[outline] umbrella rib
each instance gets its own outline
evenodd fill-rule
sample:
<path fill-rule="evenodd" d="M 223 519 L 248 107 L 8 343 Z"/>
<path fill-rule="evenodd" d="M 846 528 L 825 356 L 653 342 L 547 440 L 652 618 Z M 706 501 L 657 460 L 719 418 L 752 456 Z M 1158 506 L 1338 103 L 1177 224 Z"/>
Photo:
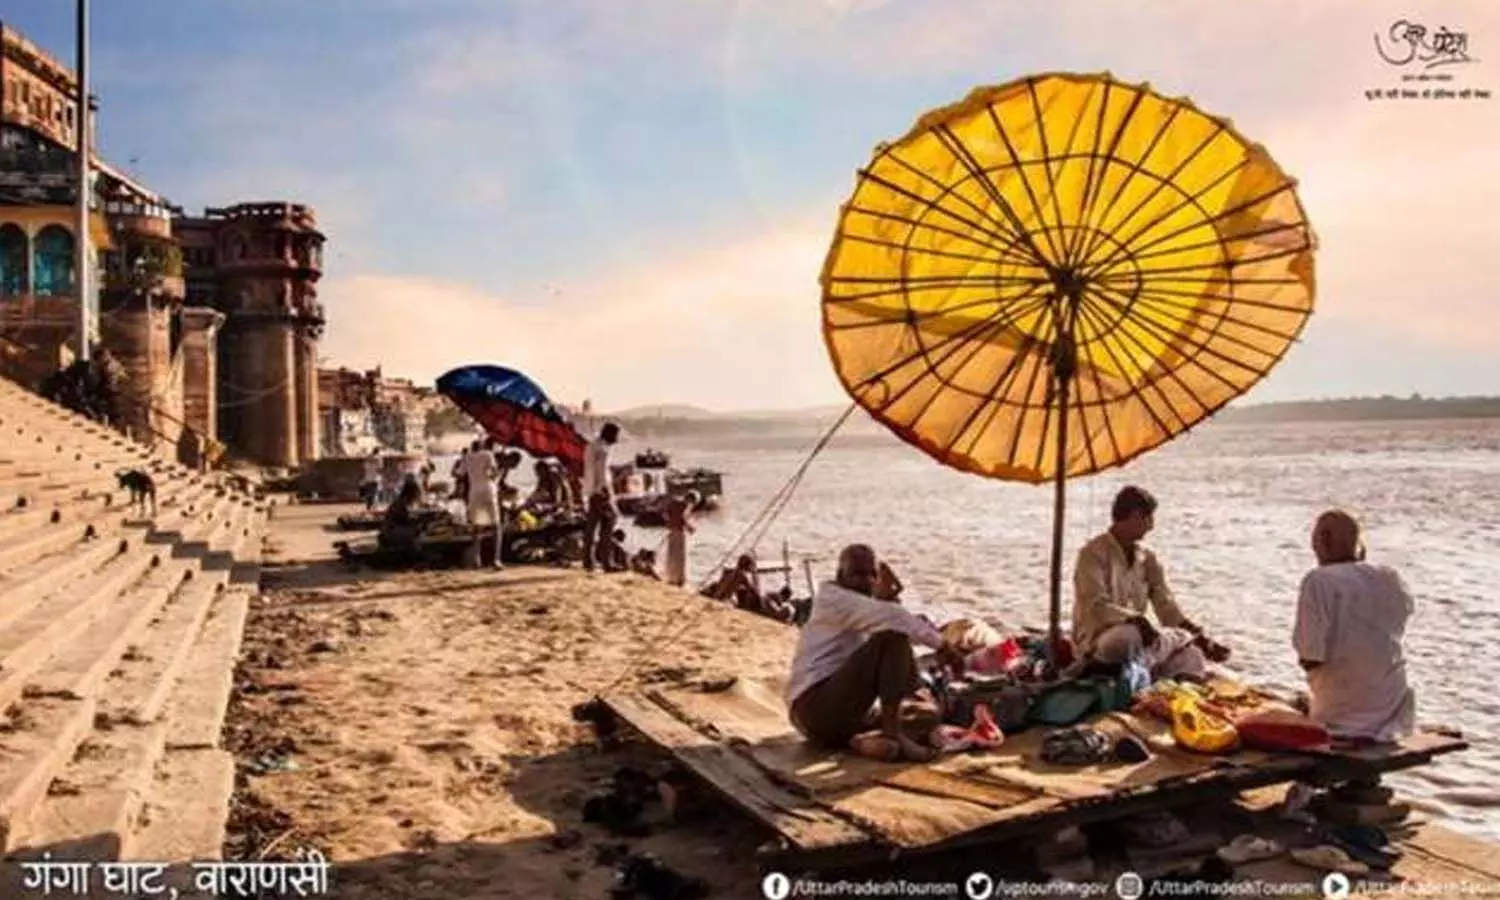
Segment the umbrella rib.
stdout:
<path fill-rule="evenodd" d="M 1228 303 L 1216 312 L 1208 314 L 1215 316 L 1214 328 L 1202 329 L 1208 331 L 1209 337 L 1202 342 L 1202 346 L 1207 347 L 1213 339 L 1220 339 L 1250 352 L 1269 357 L 1274 362 L 1278 354 L 1263 349 L 1232 335 L 1223 333 L 1220 328 L 1225 322 L 1244 327 L 1255 327 L 1250 324 L 1231 318 L 1228 314 Z M 1153 300 L 1145 299 L 1144 292 L 1136 297 L 1136 302 L 1148 306 L 1155 305 Z M 1270 331 L 1272 335 L 1290 343 L 1291 337 Z M 1165 326 L 1153 321 L 1154 326 L 1165 329 Z M 1118 295 L 1123 293 L 1117 290 L 1109 289 Z"/>
<path fill-rule="evenodd" d="M 913 289 L 898 283 L 894 288 L 841 296 L 830 296 L 824 301 L 830 303 L 854 303 L 879 298 L 895 296 L 903 296 L 914 293 L 963 287 L 965 285 L 931 284 L 917 285 Z M 1019 299 L 1027 295 L 1023 293 L 1012 298 L 997 294 L 991 302 L 999 302 Z M 1049 284 L 1040 280 L 1028 280 L 1014 286 Z M 978 285 L 993 284 L 988 281 L 977 281 Z M 997 289 L 1001 285 L 994 285 Z"/>
<path fill-rule="evenodd" d="M 905 252 L 911 250 L 909 242 L 898 242 L 852 234 L 845 232 L 841 234 L 844 240 L 872 245 Z M 996 262 L 996 258 L 977 254 L 969 254 L 952 251 L 924 248 L 921 252 L 925 255 L 956 259 L 979 263 L 991 264 Z M 924 226 L 937 231 L 937 226 Z M 985 248 L 989 249 L 993 245 L 981 244 Z"/>
<path fill-rule="evenodd" d="M 1141 279 L 1168 274 L 1173 274 L 1224 269 L 1230 271 L 1238 267 L 1267 262 L 1271 262 L 1303 252 L 1301 248 L 1277 249 L 1261 256 L 1250 256 L 1239 258 L 1225 258 L 1219 261 L 1185 266 L 1175 266 L 1155 268 L 1140 267 L 1137 271 L 1129 274 Z"/>
<path fill-rule="evenodd" d="M 1159 250 L 1132 254 L 1132 260 L 1136 262 L 1146 259 L 1166 257 L 1198 250 L 1215 248 L 1234 243 L 1241 243 L 1272 236 L 1284 232 L 1297 232 L 1305 230 L 1307 226 L 1305 222 L 1298 221 L 1290 223 L 1282 222 L 1268 228 L 1264 228 L 1238 234 L 1223 236 L 1215 239 Z M 1304 239 L 1299 246 L 1285 251 L 1282 255 L 1300 252 L 1310 248 L 1310 242 Z M 1264 260 L 1244 260 L 1236 259 L 1233 264 L 1238 265 L 1248 262 Z M 1273 256 L 1266 259 L 1278 258 Z"/>
<path fill-rule="evenodd" d="M 974 346 L 972 352 L 954 369 L 952 378 L 945 378 L 934 371 L 933 375 L 948 386 L 958 390 L 954 382 L 960 373 L 979 355 L 988 339 L 973 341 Z M 954 435 L 945 448 L 945 452 L 951 452 L 953 445 L 975 415 L 996 389 L 992 387 L 989 394 L 979 395 L 981 402 L 970 414 L 964 425 Z M 911 420 L 913 427 L 929 412 L 937 401 L 938 394 L 935 392 L 932 398 Z M 1011 323 L 1007 320 L 1003 319 L 995 324 L 1001 327 L 1007 327 Z M 1027 335 L 1027 341 L 1031 336 Z"/>
<path fill-rule="evenodd" d="M 958 184 L 945 184 L 934 176 L 904 159 L 892 149 L 886 151 L 884 156 L 906 171 L 941 190 L 936 199 L 927 203 L 929 207 L 947 213 L 937 201 L 950 196 L 980 216 L 982 220 L 994 226 L 994 231 L 980 228 L 981 232 L 997 240 L 1004 240 L 1003 248 L 1008 249 L 1020 246 L 1024 240 L 1023 232 L 1012 234 L 1006 229 L 1018 227 L 1016 222 L 1003 221 L 987 210 L 957 191 Z M 993 199 L 1000 200 L 993 192 L 993 186 L 983 172 L 975 168 L 966 167 L 974 179 L 984 185 Z M 1038 265 L 1037 259 L 1022 259 L 1027 265 Z M 941 142 L 944 134 L 935 132 Z M 993 245 L 981 244 L 988 247 Z"/>
<path fill-rule="evenodd" d="M 1027 86 L 1034 113 L 1036 126 L 1042 149 L 1042 167 L 1045 174 L 1058 232 L 1057 243 L 1052 240 L 1050 230 L 1044 227 L 1043 233 L 1047 236 L 1049 245 L 1053 248 L 1058 265 L 1065 265 L 1067 257 L 1067 236 L 1063 230 L 1063 219 L 1055 181 L 1052 172 L 1052 156 L 1046 133 L 1046 123 L 1036 86 L 1036 79 L 1027 79 Z M 1038 207 L 1039 216 L 1045 227 L 1045 216 Z M 1074 132 L 1076 136 L 1077 122 L 1075 118 Z M 1066 150 L 1072 150 L 1070 141 Z"/>
<path fill-rule="evenodd" d="M 1125 397 L 1135 399 L 1165 436 L 1169 437 L 1177 433 L 1178 429 L 1171 426 L 1147 399 L 1147 390 L 1154 390 L 1182 427 L 1186 427 L 1180 414 L 1157 382 L 1156 378 L 1147 377 L 1148 373 L 1142 368 L 1133 365 L 1127 366 L 1108 342 L 1100 342 L 1106 354 L 1122 374 L 1128 373 L 1131 368 L 1136 368 L 1144 380 L 1136 389 L 1129 392 Z M 1094 324 L 1096 316 L 1107 324 L 1107 316 L 1102 312 L 1094 309 L 1089 298 L 1085 297 L 1079 314 L 1085 316 Z"/>
<path fill-rule="evenodd" d="M 1232 285 L 1256 285 L 1289 287 L 1303 284 L 1302 280 L 1294 277 L 1262 278 L 1236 278 L 1232 274 L 1224 277 L 1206 276 L 1197 276 L 1191 277 L 1167 275 L 1155 276 L 1151 281 L 1170 283 L 1182 283 L 1198 285 L 1225 284 Z M 1113 276 L 1089 278 L 1087 283 L 1098 284 L 1112 284 L 1124 281 L 1134 283 L 1141 282 L 1140 278 L 1133 273 L 1123 273 Z"/>
<path fill-rule="evenodd" d="M 915 229 L 924 229 L 943 234 L 968 242 L 987 251 L 1000 250 L 995 258 L 1013 263 L 1019 266 L 1027 266 L 1042 268 L 1033 260 L 1026 258 L 1006 255 L 1005 250 L 1018 246 L 1018 241 L 1012 239 L 1003 246 L 992 243 L 987 243 L 973 236 L 953 229 L 894 213 L 875 210 L 852 204 L 848 208 L 852 211 L 880 219 L 899 222 Z M 883 245 L 904 251 L 910 251 L 909 241 L 902 243 L 889 242 Z M 990 257 L 982 257 L 980 261 L 990 261 Z M 875 239 L 861 238 L 873 242 Z"/>
<path fill-rule="evenodd" d="M 1306 314 L 1309 310 L 1305 307 L 1289 306 L 1263 301 L 1234 297 L 1233 302 L 1237 305 L 1295 314 Z M 1191 299 L 1201 299 L 1204 295 L 1203 291 L 1185 291 L 1153 286 L 1150 290 L 1154 295 L 1179 297 Z M 1117 279 L 1109 278 L 1095 278 L 1092 283 L 1098 285 L 1109 285 Z M 1245 280 L 1228 279 L 1223 283 L 1232 284 L 1245 284 Z M 1174 282 L 1187 281 L 1194 283 L 1203 283 L 1197 279 L 1169 279 Z M 1134 277 L 1130 281 L 1135 282 Z"/>
<path fill-rule="evenodd" d="M 1016 454 L 1019 449 L 1020 436 L 1024 430 L 1024 424 L 1031 408 L 1029 403 L 1024 402 L 1019 405 L 1021 410 L 1012 439 L 1007 458 L 1008 464 L 1013 467 L 1016 463 Z M 1029 398 L 1035 389 L 1037 378 L 1045 365 L 1037 365 L 1032 372 L 1031 378 L 1024 393 L 1022 398 Z M 1044 330 L 1042 326 L 1045 322 L 1049 327 L 1056 316 L 1055 304 L 1049 303 L 1045 308 L 1045 316 L 1042 322 L 1038 322 L 1039 330 Z M 1032 349 L 1042 346 L 1043 342 L 1039 339 L 1033 347 L 1027 347 L 1026 355 L 1029 357 Z M 1043 429 L 1045 433 L 1045 420 Z"/>
<path fill-rule="evenodd" d="M 1216 313 L 1221 320 L 1237 327 L 1258 332 L 1291 343 L 1296 336 L 1284 333 L 1268 326 L 1240 319 L 1228 313 L 1238 301 L 1233 297 L 1214 296 L 1213 299 L 1221 303 L 1224 308 Z M 1184 303 L 1179 300 L 1156 296 L 1154 291 L 1143 289 L 1135 294 L 1137 302 L 1160 308 L 1181 310 L 1189 313 L 1201 307 L 1194 304 Z M 1232 341 L 1236 340 L 1231 336 L 1220 333 L 1220 336 Z M 1117 293 L 1124 293 L 1117 289 L 1109 288 Z M 1268 353 L 1259 349 L 1255 352 Z M 1252 348 L 1247 343 L 1246 348 Z"/>
<path fill-rule="evenodd" d="M 1109 159 L 1117 161 L 1126 167 L 1128 173 L 1121 180 L 1114 193 L 1100 211 L 1100 220 L 1097 232 L 1088 244 L 1083 258 L 1086 259 L 1098 251 L 1105 237 L 1104 220 L 1120 201 L 1125 191 L 1139 174 L 1147 172 L 1145 165 L 1167 133 L 1173 126 L 1183 107 L 1179 104 L 1174 104 L 1151 138 L 1137 161 L 1127 161 L 1116 156 L 1125 130 L 1125 123 L 1117 133 L 1115 142 L 1110 151 Z M 1186 167 L 1217 135 L 1217 130 L 1189 154 L 1166 176 L 1157 180 L 1157 184 L 1146 198 L 1122 220 L 1111 228 L 1110 233 L 1119 230 L 1168 182 L 1177 177 Z M 1137 101 L 1144 100 L 1145 92 L 1137 90 Z"/>
<path fill-rule="evenodd" d="M 1056 157 L 1059 167 L 1059 172 L 1075 159 L 1074 145 L 1085 120 L 1084 115 L 1078 115 L 1075 119 L 1063 152 Z M 1073 254 L 1083 229 L 1081 222 L 1075 222 L 1072 234 L 1062 234 L 1063 250 L 1062 266 L 1071 267 L 1074 263 Z M 1060 230 L 1063 223 L 1062 212 L 1059 205 L 1057 211 Z M 1093 159 L 1089 156 L 1090 176 L 1092 172 Z M 1105 81 L 1106 91 L 1105 98 L 1107 101 L 1109 81 Z M 1089 94 L 1090 99 L 1093 95 L 1092 89 Z M 1103 107 L 1101 105 L 1101 120 Z"/>
<path fill-rule="evenodd" d="M 942 357 L 934 364 L 930 359 L 927 369 L 941 384 L 951 387 L 950 381 L 937 373 L 939 366 L 948 362 L 965 346 L 968 337 L 976 337 L 985 331 L 1007 327 L 1012 324 L 1012 316 L 998 316 L 991 319 L 979 320 L 978 325 L 965 330 L 970 332 L 963 341 L 956 341 L 951 337 L 938 344 L 953 342 L 953 347 L 946 349 Z M 901 400 L 915 388 L 920 379 L 912 379 L 908 384 L 893 394 L 881 408 L 882 412 Z M 880 378 L 922 357 L 927 357 L 926 348 L 908 356 L 889 368 Z M 930 403 L 919 411 L 913 422 L 931 408 Z M 1040 298 L 1037 303 L 1045 310 L 1045 298 Z"/>
<path fill-rule="evenodd" d="M 945 123 L 934 128 L 933 133 L 953 157 L 983 189 L 1014 228 L 1016 235 L 1031 250 L 1036 264 L 1043 265 L 1047 258 L 1036 245 L 1030 232 L 980 164 Z M 1017 163 L 1017 169 L 1022 181 L 1026 183 L 1025 174 Z"/>
<path fill-rule="evenodd" d="M 993 106 L 989 106 L 986 111 L 997 134 L 1004 145 L 1031 204 L 1039 219 L 1045 226 L 1045 218 L 1040 210 L 1040 206 L 1023 165 L 1008 133 L 1000 121 L 998 115 Z M 1028 235 L 1028 241 L 1040 261 L 1051 262 L 1040 251 Z M 1012 218 L 1016 218 L 1018 227 L 1025 233 L 1025 228 L 1020 223 L 1013 209 L 1006 203 L 1006 208 Z M 1051 247 L 1050 235 L 1044 228 L 1043 232 Z"/>
<path fill-rule="evenodd" d="M 1212 225 L 1244 211 L 1289 188 L 1290 184 L 1286 183 L 1246 203 L 1209 215 L 1202 207 L 1200 201 L 1202 197 L 1230 178 L 1238 175 L 1253 162 L 1253 157 L 1246 155 L 1240 161 L 1209 183 L 1190 195 L 1183 195 L 1178 203 L 1164 211 L 1136 230 L 1127 238 L 1119 241 L 1117 247 L 1104 259 L 1089 270 L 1091 274 L 1109 266 L 1119 259 L 1121 253 L 1131 254 L 1154 247 L 1167 240 L 1196 229 Z M 1202 221 L 1178 228 L 1138 247 L 1132 246 L 1134 242 L 1158 225 L 1190 206 L 1197 206 L 1204 214 Z M 1129 221 L 1149 201 L 1149 197 L 1142 201 L 1125 221 Z M 1163 180 L 1158 188 L 1169 183 Z"/>
<path fill-rule="evenodd" d="M 885 151 L 885 157 L 917 177 L 936 187 L 941 187 L 942 191 L 939 196 L 953 196 L 983 218 L 994 225 L 1004 234 L 1008 226 L 1019 229 L 1019 221 L 996 219 L 995 214 L 968 198 L 957 190 L 958 184 L 945 184 L 929 172 L 899 156 L 893 147 Z M 995 194 L 995 186 L 986 175 L 977 160 L 972 165 L 964 164 L 972 178 L 983 185 L 990 197 L 1002 205 L 1005 201 Z M 939 126 L 932 130 L 947 151 L 962 163 L 966 161 L 959 158 L 947 141 L 952 136 L 945 126 Z M 1009 246 L 1016 246 L 1017 241 L 1012 239 Z M 1015 237 L 1019 237 L 1022 232 L 1018 230 Z M 1003 206 L 1000 211 L 1005 211 Z"/>
<path fill-rule="evenodd" d="M 1080 228 L 1068 252 L 1068 265 L 1073 268 L 1085 258 L 1083 251 L 1088 241 L 1087 233 L 1093 196 L 1097 188 L 1095 184 L 1096 167 L 1100 160 L 1101 145 L 1104 135 L 1103 130 L 1113 81 L 1104 80 L 1104 91 L 1096 123 L 1092 150 L 1088 157 L 1088 169 L 1078 211 L 1078 221 Z M 1122 122 L 1121 129 L 1128 123 L 1140 101 L 1141 94 L 1137 93 Z M 1101 180 L 1108 167 L 1107 161 L 1100 173 Z M 1113 143 L 1118 144 L 1120 130 L 1117 130 Z"/>
<path fill-rule="evenodd" d="M 1038 283 L 1050 283 L 1050 279 L 979 275 L 932 275 L 928 276 L 830 276 L 828 280 L 837 283 L 860 284 L 984 284 L 1009 283 L 1025 284 Z"/>
<path fill-rule="evenodd" d="M 1010 246 L 1014 246 L 1014 241 L 1009 241 L 1010 235 L 990 230 L 980 223 L 967 219 L 956 212 L 941 205 L 933 200 L 929 200 L 876 174 L 869 170 L 864 170 L 862 174 L 864 178 L 913 201 L 963 224 L 984 235 Z M 946 196 L 951 193 L 952 189 L 923 174 L 932 183 L 945 189 L 939 196 Z M 888 154 L 891 159 L 900 159 L 893 154 Z M 1032 243 L 1022 235 L 1028 245 Z"/>
<path fill-rule="evenodd" d="M 974 308 L 996 304 L 1007 301 L 1013 303 L 1028 299 L 1025 294 L 1014 297 L 986 297 L 932 311 L 917 313 L 908 309 L 899 315 L 895 315 L 872 322 L 863 322 L 840 325 L 830 325 L 827 327 L 840 331 L 871 327 L 887 326 L 897 324 L 911 325 L 931 319 L 944 318 Z M 1029 303 L 1033 306 L 1039 302 L 1036 298 L 1030 298 Z"/>
<path fill-rule="evenodd" d="M 1128 374 L 1131 368 L 1137 368 L 1141 377 L 1148 375 L 1145 370 L 1133 364 L 1128 365 L 1115 351 L 1112 345 L 1106 341 L 1097 341 L 1117 370 L 1121 373 L 1122 380 L 1127 383 L 1131 380 Z M 1108 318 L 1103 312 L 1096 309 L 1089 297 L 1084 296 L 1079 315 L 1083 317 L 1097 330 L 1101 330 L 1100 325 L 1108 325 Z M 1142 400 L 1142 404 L 1164 434 L 1172 434 L 1172 430 L 1152 406 Z M 1102 385 L 1099 381 L 1097 366 L 1094 365 L 1096 384 L 1100 384 L 1101 411 L 1104 405 Z M 1110 432 L 1112 441 L 1118 454 L 1124 455 L 1110 426 Z M 1092 344 L 1085 344 L 1089 357 L 1093 356 Z M 1126 396 L 1138 396 L 1142 390 L 1130 391 Z M 1141 387 L 1153 386 L 1155 381 L 1147 380 Z M 1104 413 L 1104 420 L 1109 423 L 1108 413 Z"/>
<path fill-rule="evenodd" d="M 966 455 L 971 455 L 977 443 L 993 422 L 1003 402 L 1000 398 L 1019 368 L 1021 361 L 1029 355 L 1031 346 L 1037 341 L 1034 335 L 1028 333 L 1024 337 L 1021 345 L 1002 370 L 982 403 L 972 410 L 945 448 L 945 452 L 952 452 L 960 439 L 979 417 L 981 412 L 987 407 L 991 407 L 991 412 L 983 427 L 974 433 L 965 452 Z"/>
<path fill-rule="evenodd" d="M 1257 377 L 1265 374 L 1248 365 L 1223 354 L 1206 344 L 1186 335 L 1178 334 L 1145 316 L 1131 317 L 1127 305 L 1111 299 L 1101 290 L 1085 291 L 1086 294 L 1121 311 L 1123 315 L 1172 349 L 1176 350 L 1174 343 L 1181 343 L 1200 353 L 1205 353 L 1228 365 L 1241 369 Z M 1125 327 L 1115 331 L 1131 339 L 1140 350 L 1149 356 L 1157 356 Z M 1197 362 L 1200 367 L 1235 391 L 1240 389 L 1216 371 Z"/>
<path fill-rule="evenodd" d="M 919 358 L 924 357 L 947 344 L 960 342 L 967 339 L 982 330 L 988 323 L 989 319 L 979 319 L 974 323 L 945 337 L 931 348 L 925 348 L 901 358 L 861 380 L 861 387 L 881 380 Z M 1046 301 L 1042 298 L 1034 301 L 1037 306 L 1044 306 Z M 1008 320 L 1017 317 L 1019 313 L 1007 314 Z M 945 356 L 943 362 L 949 357 Z"/>
<path fill-rule="evenodd" d="M 1132 252 L 1147 250 L 1195 229 L 1214 224 L 1217 233 L 1217 223 L 1242 213 L 1273 198 L 1281 193 L 1295 189 L 1293 182 L 1288 181 L 1246 202 L 1206 217 L 1204 221 L 1180 227 L 1171 232 L 1157 237 L 1146 243 L 1134 248 Z M 1196 205 L 1199 198 L 1214 186 L 1210 185 L 1152 222 L 1123 242 L 1116 252 L 1128 246 L 1156 225 L 1190 204 Z M 1224 240 L 1221 233 L 1220 238 L 1221 244 Z"/>

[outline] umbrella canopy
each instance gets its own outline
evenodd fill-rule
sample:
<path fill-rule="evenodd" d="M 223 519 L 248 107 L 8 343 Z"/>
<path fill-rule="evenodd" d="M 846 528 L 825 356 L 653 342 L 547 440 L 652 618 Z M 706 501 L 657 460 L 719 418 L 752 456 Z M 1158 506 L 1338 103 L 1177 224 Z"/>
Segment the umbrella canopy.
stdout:
<path fill-rule="evenodd" d="M 510 369 L 491 365 L 473 365 L 455 369 L 438 378 L 436 390 L 451 400 L 485 429 L 488 434 L 500 444 L 519 448 L 536 457 L 557 457 L 575 475 L 582 475 L 587 442 L 537 384 L 525 375 Z"/>
<path fill-rule="evenodd" d="M 853 398 L 894 433 L 950 466 L 990 477 L 1027 482 L 1055 481 L 1058 506 L 1053 549 L 1053 629 L 1057 630 L 1063 479 L 1120 465 L 1199 423 L 1260 380 L 1294 343 L 1313 307 L 1313 236 L 1291 180 L 1262 148 L 1182 98 L 1170 98 L 1099 75 L 1049 74 L 975 91 L 963 102 L 925 114 L 907 135 L 878 149 L 844 208 L 822 278 L 824 335 L 838 376 Z"/>

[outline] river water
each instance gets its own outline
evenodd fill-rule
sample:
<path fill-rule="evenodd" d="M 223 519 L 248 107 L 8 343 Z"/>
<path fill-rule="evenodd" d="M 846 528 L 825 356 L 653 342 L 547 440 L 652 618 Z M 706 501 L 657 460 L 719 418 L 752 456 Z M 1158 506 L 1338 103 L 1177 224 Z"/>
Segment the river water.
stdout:
<path fill-rule="evenodd" d="M 1500 654 L 1493 645 L 1500 633 L 1500 420 L 1205 426 L 1122 469 L 1075 481 L 1068 488 L 1065 579 L 1078 546 L 1108 525 L 1109 502 L 1118 488 L 1130 482 L 1149 488 L 1161 502 L 1150 544 L 1162 558 L 1178 601 L 1190 615 L 1235 650 L 1234 667 L 1252 680 L 1288 690 L 1303 684 L 1289 640 L 1299 581 L 1313 563 L 1307 535 L 1316 513 L 1333 505 L 1348 509 L 1364 524 L 1370 559 L 1399 568 L 1416 597 L 1417 609 L 1405 642 L 1422 721 L 1460 726 L 1474 748 L 1395 779 L 1434 819 L 1500 840 Z M 941 619 L 974 612 L 1018 623 L 1045 624 L 1052 488 L 996 483 L 949 470 L 887 435 L 867 431 L 838 438 L 813 462 L 790 505 L 766 533 L 760 557 L 778 557 L 784 540 L 795 555 L 815 554 L 814 577 L 828 577 L 839 546 L 856 541 L 870 542 L 904 576 L 910 605 Z M 704 465 L 727 473 L 724 508 L 701 520 L 691 548 L 692 577 L 702 579 L 802 462 L 818 434 L 814 427 L 665 442 L 678 465 Z M 636 540 L 652 546 L 662 532 L 641 532 Z M 806 593 L 799 562 L 793 588 Z M 626 445 L 615 455 L 622 460 L 637 449 Z"/>

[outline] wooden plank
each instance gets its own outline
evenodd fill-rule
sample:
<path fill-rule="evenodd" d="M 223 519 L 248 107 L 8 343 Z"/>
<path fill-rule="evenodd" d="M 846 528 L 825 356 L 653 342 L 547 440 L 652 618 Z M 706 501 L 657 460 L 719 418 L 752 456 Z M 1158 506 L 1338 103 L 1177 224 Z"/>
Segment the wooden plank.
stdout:
<path fill-rule="evenodd" d="M 631 695 L 614 695 L 602 698 L 603 703 L 630 726 L 665 749 L 692 771 L 742 809 L 777 832 L 800 850 L 812 850 L 873 843 L 872 836 L 776 784 L 754 763 L 733 750 L 701 734 L 649 700 Z"/>

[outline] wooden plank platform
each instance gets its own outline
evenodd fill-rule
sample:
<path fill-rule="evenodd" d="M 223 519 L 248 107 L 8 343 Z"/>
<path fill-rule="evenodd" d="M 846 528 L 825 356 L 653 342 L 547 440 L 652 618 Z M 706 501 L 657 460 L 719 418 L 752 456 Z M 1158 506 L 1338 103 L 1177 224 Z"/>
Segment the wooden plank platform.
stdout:
<path fill-rule="evenodd" d="M 1206 756 L 1179 749 L 1164 724 L 1120 712 L 1097 718 L 1089 724 L 1113 736 L 1134 735 L 1152 749 L 1153 758 L 1143 763 L 1068 767 L 1048 765 L 1039 759 L 1044 727 L 1016 735 L 995 751 L 946 757 L 924 765 L 879 763 L 811 748 L 790 728 L 778 685 L 741 680 L 724 689 L 682 686 L 600 698 L 619 719 L 672 755 L 731 802 L 778 834 L 782 854 L 808 865 L 851 865 L 1050 833 L 1061 828 L 1235 795 L 1243 791 L 1296 780 L 1340 779 L 1412 767 L 1467 747 L 1460 739 L 1423 732 L 1398 745 L 1314 754 L 1271 754 L 1245 750 L 1228 756 Z"/>

